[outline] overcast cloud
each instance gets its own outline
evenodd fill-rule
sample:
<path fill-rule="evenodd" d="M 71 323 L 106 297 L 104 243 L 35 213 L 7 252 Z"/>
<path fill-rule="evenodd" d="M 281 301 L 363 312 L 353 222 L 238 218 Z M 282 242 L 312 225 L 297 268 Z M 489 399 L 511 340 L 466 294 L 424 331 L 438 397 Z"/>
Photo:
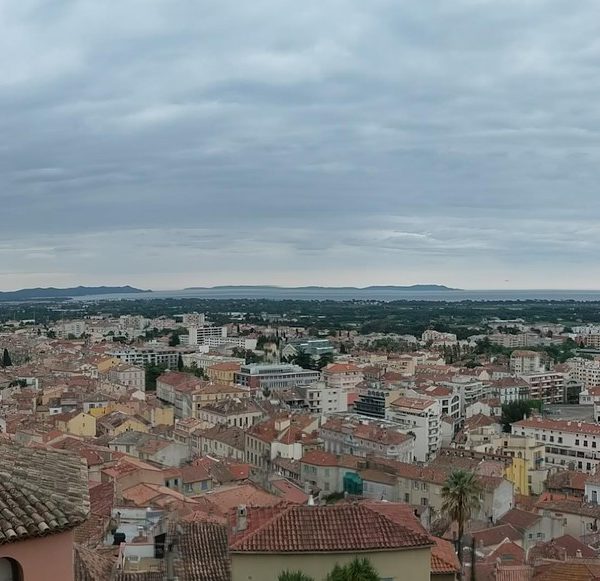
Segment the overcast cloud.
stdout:
<path fill-rule="evenodd" d="M 303 3 L 285 0 L 118 0 L 0 0 L 0 289 L 39 285 L 126 284 L 157 288 L 221 284 L 405 284 L 435 282 L 470 288 L 600 288 L 600 138 L 600 22 L 596 0 L 323 0 Z"/>

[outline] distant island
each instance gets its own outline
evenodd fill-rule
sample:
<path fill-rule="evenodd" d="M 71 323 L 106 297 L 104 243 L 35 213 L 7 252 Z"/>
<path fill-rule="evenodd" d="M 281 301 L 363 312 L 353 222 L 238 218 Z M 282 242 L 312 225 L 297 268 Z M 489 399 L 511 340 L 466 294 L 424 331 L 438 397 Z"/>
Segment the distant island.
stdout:
<path fill-rule="evenodd" d="M 183 289 L 186 291 L 208 291 L 231 290 L 260 290 L 303 291 L 313 291 L 317 290 L 325 292 L 353 291 L 358 292 L 364 291 L 368 292 L 377 291 L 444 291 L 458 291 L 462 289 L 448 287 L 444 285 L 432 284 L 415 284 L 417 285 L 403 286 L 390 285 L 359 287 L 336 287 L 316 286 L 286 287 L 271 285 L 228 285 L 208 287 L 190 287 Z"/>
<path fill-rule="evenodd" d="M 132 294 L 136 293 L 151 292 L 146 290 L 138 289 L 128 285 L 124 286 L 111 287 L 107 286 L 91 287 L 81 286 L 69 288 L 54 288 L 56 287 L 23 289 L 12 291 L 0 292 L 0 301 L 20 301 L 46 299 L 67 299 L 73 297 L 78 297 L 96 295 L 121 294 Z"/>

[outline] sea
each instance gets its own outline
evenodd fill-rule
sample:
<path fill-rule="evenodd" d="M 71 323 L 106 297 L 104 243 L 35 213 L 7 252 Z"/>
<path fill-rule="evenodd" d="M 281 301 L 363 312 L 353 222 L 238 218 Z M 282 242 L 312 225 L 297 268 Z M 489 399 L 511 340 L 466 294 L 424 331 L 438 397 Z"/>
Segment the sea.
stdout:
<path fill-rule="evenodd" d="M 319 300 L 350 301 L 354 300 L 387 302 L 392 301 L 443 301 L 450 302 L 473 301 L 568 301 L 585 302 L 600 301 L 600 290 L 583 291 L 579 290 L 408 290 L 394 289 L 370 290 L 322 288 L 309 288 L 257 287 L 243 288 L 229 287 L 225 288 L 207 288 L 130 293 L 121 293 L 83 296 L 71 299 L 79 301 L 125 300 L 174 299 L 258 299 L 281 300 Z"/>

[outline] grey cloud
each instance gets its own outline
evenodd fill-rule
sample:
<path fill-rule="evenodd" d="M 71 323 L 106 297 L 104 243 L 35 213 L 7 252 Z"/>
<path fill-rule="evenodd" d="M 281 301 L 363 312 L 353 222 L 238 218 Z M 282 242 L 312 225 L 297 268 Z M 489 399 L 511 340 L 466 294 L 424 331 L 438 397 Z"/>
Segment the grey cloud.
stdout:
<path fill-rule="evenodd" d="M 465 286 L 496 286 L 510 276 L 516 286 L 560 286 L 573 265 L 590 260 L 600 250 L 600 234 L 593 221 L 600 213 L 598 132 L 600 125 L 598 58 L 600 49 L 595 1 L 585 0 L 573 5 L 558 0 L 454 1 L 329 0 L 301 5 L 289 1 L 127 0 L 117 3 L 25 0 L 7 5 L 1 21 L 0 86 L 0 206 L 2 213 L 0 287 L 43 284 L 116 281 L 163 287 L 200 283 L 358 284 L 432 281 Z M 570 277 L 575 286 L 600 285 L 599 274 Z"/>

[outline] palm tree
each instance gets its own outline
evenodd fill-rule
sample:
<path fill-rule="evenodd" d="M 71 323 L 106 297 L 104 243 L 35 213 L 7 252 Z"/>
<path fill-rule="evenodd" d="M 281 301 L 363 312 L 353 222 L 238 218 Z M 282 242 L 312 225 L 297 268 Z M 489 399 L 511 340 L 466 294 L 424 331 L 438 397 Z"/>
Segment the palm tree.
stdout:
<path fill-rule="evenodd" d="M 278 581 L 314 581 L 313 578 L 306 575 L 299 571 L 291 572 L 293 571 L 285 571 L 278 576 Z"/>
<path fill-rule="evenodd" d="M 459 560 L 462 565 L 462 541 L 464 533 L 465 522 L 471 517 L 472 513 L 480 507 L 480 500 L 481 486 L 474 472 L 458 469 L 450 473 L 442 488 L 441 494 L 442 500 L 442 512 L 449 517 L 452 521 L 456 521 L 458 525 L 457 549 Z"/>
<path fill-rule="evenodd" d="M 326 581 L 380 581 L 380 578 L 377 572 L 368 560 L 355 558 L 352 562 L 344 566 L 336 565 L 329 575 L 327 576 Z"/>

